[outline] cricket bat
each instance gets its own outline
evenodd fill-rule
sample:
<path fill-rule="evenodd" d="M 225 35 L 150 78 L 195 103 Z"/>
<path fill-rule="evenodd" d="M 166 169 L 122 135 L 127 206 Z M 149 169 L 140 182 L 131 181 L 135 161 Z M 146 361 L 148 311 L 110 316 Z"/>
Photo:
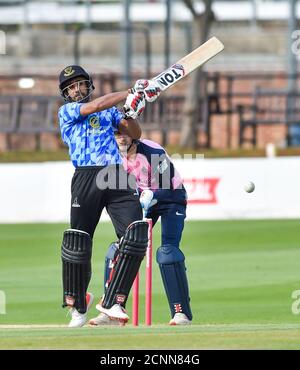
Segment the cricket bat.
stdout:
<path fill-rule="evenodd" d="M 160 74 L 152 79 L 156 82 L 162 92 L 167 89 L 179 81 L 197 68 L 204 64 L 223 50 L 224 46 L 221 41 L 216 38 L 217 37 L 212 37 L 207 41 L 203 44 L 181 59 L 176 63 Z"/>

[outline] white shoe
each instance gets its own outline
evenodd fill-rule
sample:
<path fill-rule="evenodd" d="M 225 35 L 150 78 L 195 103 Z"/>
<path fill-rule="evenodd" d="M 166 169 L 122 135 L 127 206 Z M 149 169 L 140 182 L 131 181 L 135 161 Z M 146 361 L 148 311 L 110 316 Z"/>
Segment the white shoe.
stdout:
<path fill-rule="evenodd" d="M 98 326 L 107 325 L 112 326 L 110 325 L 124 326 L 126 322 L 122 319 L 118 319 L 112 318 L 107 315 L 103 313 L 100 313 L 98 316 L 90 320 L 89 323 L 90 326 Z"/>
<path fill-rule="evenodd" d="M 120 319 L 124 320 L 125 324 L 129 319 L 129 316 L 127 315 L 125 310 L 121 305 L 117 304 L 113 305 L 111 308 L 107 309 L 102 307 L 101 303 L 100 303 L 96 305 L 96 309 L 105 314 L 111 319 Z"/>
<path fill-rule="evenodd" d="M 188 319 L 188 317 L 183 313 L 176 313 L 172 319 L 170 320 L 169 325 L 173 326 L 178 325 L 191 325 L 192 321 Z"/>
<path fill-rule="evenodd" d="M 79 313 L 75 307 L 71 308 L 70 311 L 72 318 L 68 326 L 68 327 L 72 328 L 81 327 L 87 322 L 87 313 L 93 302 L 94 298 L 93 294 L 89 293 L 87 293 L 86 296 L 87 305 L 87 309 L 85 313 L 83 314 Z"/>

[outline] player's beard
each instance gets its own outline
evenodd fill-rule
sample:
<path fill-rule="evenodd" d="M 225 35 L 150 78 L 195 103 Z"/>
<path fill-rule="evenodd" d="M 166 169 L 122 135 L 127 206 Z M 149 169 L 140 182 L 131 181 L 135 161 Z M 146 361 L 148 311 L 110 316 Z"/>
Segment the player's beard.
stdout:
<path fill-rule="evenodd" d="M 72 99 L 76 102 L 80 101 L 80 100 L 83 98 L 79 95 L 76 96 Z"/>
<path fill-rule="evenodd" d="M 86 102 L 84 101 L 88 98 L 88 94 L 87 92 L 85 93 L 78 92 L 80 93 L 77 93 L 73 99 L 74 102 Z"/>

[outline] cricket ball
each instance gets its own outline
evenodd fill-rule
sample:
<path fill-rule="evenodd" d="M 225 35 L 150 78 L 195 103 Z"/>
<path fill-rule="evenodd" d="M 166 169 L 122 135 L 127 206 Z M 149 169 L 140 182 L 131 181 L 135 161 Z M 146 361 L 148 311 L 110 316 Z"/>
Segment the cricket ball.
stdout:
<path fill-rule="evenodd" d="M 248 193 L 252 193 L 254 191 L 255 187 L 254 183 L 250 181 L 244 185 L 244 190 Z"/>

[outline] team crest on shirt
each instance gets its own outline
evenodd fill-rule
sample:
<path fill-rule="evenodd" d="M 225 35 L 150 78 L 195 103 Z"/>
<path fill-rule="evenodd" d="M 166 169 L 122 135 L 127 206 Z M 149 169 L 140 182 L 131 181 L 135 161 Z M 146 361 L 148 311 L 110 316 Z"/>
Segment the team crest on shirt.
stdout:
<path fill-rule="evenodd" d="M 75 72 L 75 71 L 72 66 L 68 66 L 70 67 L 66 67 L 64 70 L 65 73 L 64 74 L 65 77 L 68 77 L 74 74 Z"/>
<path fill-rule="evenodd" d="M 94 116 L 89 117 L 88 122 L 89 127 L 87 131 L 88 133 L 88 135 L 99 135 L 101 133 L 100 130 L 100 120 L 98 116 L 96 115 L 92 115 Z"/>
<path fill-rule="evenodd" d="M 91 116 L 89 119 L 89 124 L 93 129 L 97 129 L 101 127 L 100 126 L 99 117 L 97 116 Z"/>

